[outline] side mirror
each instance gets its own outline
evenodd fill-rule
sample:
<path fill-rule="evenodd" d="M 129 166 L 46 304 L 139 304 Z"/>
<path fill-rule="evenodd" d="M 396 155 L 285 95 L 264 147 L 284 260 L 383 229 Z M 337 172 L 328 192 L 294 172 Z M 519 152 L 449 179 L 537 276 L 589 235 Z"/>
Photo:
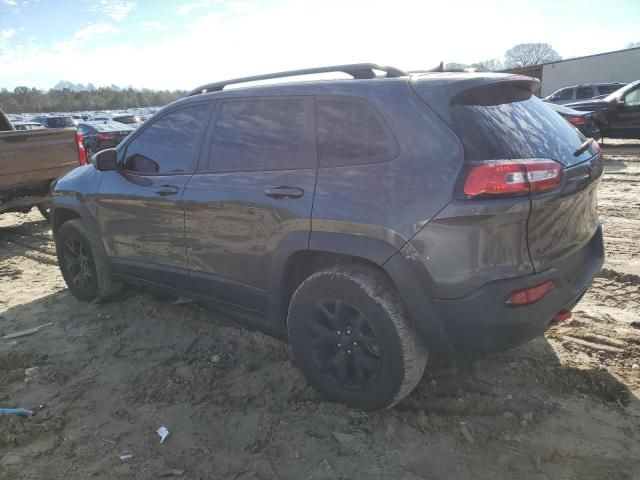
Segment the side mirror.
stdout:
<path fill-rule="evenodd" d="M 614 102 L 615 104 L 616 105 L 622 107 L 625 105 L 625 101 L 624 97 L 617 97 Z"/>
<path fill-rule="evenodd" d="M 95 168 L 100 171 L 112 171 L 117 169 L 117 154 L 115 148 L 103 150 L 97 153 L 92 157 L 92 161 Z"/>

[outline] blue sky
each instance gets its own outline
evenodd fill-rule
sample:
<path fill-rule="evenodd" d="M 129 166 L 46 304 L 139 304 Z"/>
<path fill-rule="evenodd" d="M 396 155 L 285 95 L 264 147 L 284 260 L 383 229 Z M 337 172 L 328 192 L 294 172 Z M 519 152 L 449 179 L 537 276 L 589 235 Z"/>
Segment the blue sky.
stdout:
<path fill-rule="evenodd" d="M 408 69 L 430 68 L 440 61 L 468 63 L 503 56 L 506 49 L 521 42 L 549 42 L 565 58 L 625 48 L 630 42 L 640 42 L 640 0 L 483 0 L 265 0 L 261 1 L 241 0 L 0 0 L 0 87 L 12 89 L 19 85 L 50 88 L 60 80 L 99 85 L 117 84 L 153 88 L 191 88 L 210 81 L 277 70 L 332 64 L 372 61 Z"/>

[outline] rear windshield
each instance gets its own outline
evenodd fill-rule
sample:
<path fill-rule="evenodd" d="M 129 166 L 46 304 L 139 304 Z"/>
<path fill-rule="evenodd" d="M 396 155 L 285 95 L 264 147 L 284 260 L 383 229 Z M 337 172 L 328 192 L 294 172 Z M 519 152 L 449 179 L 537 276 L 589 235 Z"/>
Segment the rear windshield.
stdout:
<path fill-rule="evenodd" d="M 51 117 L 47 118 L 48 128 L 62 128 L 75 127 L 74 120 L 70 117 Z"/>
<path fill-rule="evenodd" d="M 606 86 L 599 86 L 598 88 L 600 96 L 601 95 L 607 95 L 616 91 L 623 87 L 625 85 L 608 85 Z"/>
<path fill-rule="evenodd" d="M 91 126 L 95 129 L 100 132 L 124 131 L 128 132 L 133 129 L 127 125 L 123 125 L 122 123 L 116 122 L 106 121 L 104 122 L 100 122 L 92 123 Z"/>
<path fill-rule="evenodd" d="M 566 165 L 579 163 L 593 156 L 588 150 L 576 157 L 572 154 L 586 141 L 585 137 L 546 104 L 536 97 L 532 96 L 526 99 L 505 103 L 483 105 L 451 104 L 452 126 L 464 145 L 467 160 L 485 160 L 539 158 L 547 158 L 556 160 Z"/>
<path fill-rule="evenodd" d="M 113 120 L 117 121 L 118 122 L 126 124 L 138 123 L 138 120 L 136 116 L 132 115 L 123 115 L 125 116 L 121 116 L 113 117 Z"/>

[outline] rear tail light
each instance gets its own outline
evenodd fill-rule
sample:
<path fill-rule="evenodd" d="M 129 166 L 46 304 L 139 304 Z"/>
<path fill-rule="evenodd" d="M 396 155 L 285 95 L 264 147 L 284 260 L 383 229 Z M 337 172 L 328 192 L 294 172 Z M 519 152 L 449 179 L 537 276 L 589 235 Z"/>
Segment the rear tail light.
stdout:
<path fill-rule="evenodd" d="M 518 306 L 531 304 L 541 300 L 544 296 L 555 288 L 555 283 L 552 281 L 548 281 L 539 285 L 525 289 L 518 290 L 510 294 L 505 303 L 510 306 Z"/>
<path fill-rule="evenodd" d="M 592 145 L 593 149 L 597 152 L 598 155 L 600 160 L 604 160 L 604 157 L 602 149 L 600 145 L 597 141 L 594 141 Z"/>
<path fill-rule="evenodd" d="M 468 197 L 487 196 L 505 196 L 533 194 L 554 190 L 560 186 L 562 178 L 562 165 L 554 161 L 545 159 L 526 159 L 524 160 L 512 160 L 488 161 L 474 167 L 468 174 L 464 186 L 464 192 Z"/>
<path fill-rule="evenodd" d="M 103 140 L 109 140 L 114 139 L 114 135 L 102 133 L 99 133 L 96 135 L 98 139 Z"/>
<path fill-rule="evenodd" d="M 83 165 L 87 164 L 87 158 L 86 151 L 83 144 L 83 138 L 82 134 L 78 131 L 76 131 L 75 134 L 76 142 L 78 150 L 78 154 L 79 164 Z"/>
<path fill-rule="evenodd" d="M 557 322 L 561 322 L 569 320 L 572 316 L 572 312 L 568 310 L 562 310 L 556 314 L 553 319 L 552 322 L 556 323 Z"/>
<path fill-rule="evenodd" d="M 568 120 L 572 125 L 577 126 L 582 126 L 587 124 L 587 119 L 583 117 L 570 117 Z"/>

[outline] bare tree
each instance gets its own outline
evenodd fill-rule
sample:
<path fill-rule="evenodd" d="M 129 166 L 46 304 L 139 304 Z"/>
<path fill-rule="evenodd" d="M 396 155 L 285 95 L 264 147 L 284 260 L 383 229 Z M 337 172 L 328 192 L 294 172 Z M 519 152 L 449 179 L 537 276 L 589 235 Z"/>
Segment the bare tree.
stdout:
<path fill-rule="evenodd" d="M 505 56 L 505 64 L 507 68 L 523 67 L 560 60 L 561 56 L 554 50 L 550 44 L 544 43 L 526 43 L 522 44 L 518 44 L 506 51 Z"/>
<path fill-rule="evenodd" d="M 503 70 L 504 66 L 503 62 L 500 59 L 494 58 L 474 63 L 470 66 L 475 68 L 481 72 L 487 72 Z"/>

